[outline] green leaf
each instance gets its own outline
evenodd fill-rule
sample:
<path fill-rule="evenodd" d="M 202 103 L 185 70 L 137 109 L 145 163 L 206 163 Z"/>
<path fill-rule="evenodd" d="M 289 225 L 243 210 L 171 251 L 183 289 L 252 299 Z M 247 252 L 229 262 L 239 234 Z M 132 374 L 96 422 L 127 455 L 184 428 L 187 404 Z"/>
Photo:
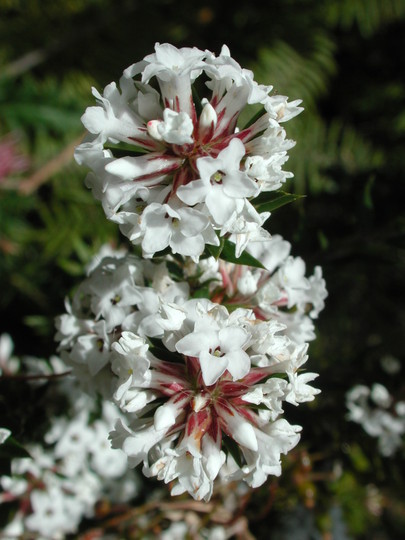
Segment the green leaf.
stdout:
<path fill-rule="evenodd" d="M 5 528 L 9 524 L 10 524 L 17 510 L 18 505 L 17 501 L 12 501 L 8 502 L 2 501 L 0 508 L 0 530 Z M 9 473 L 3 472 L 1 461 L 0 459 L 0 474 L 3 475 L 11 476 L 11 470 Z M 7 538 L 7 536 L 3 536 L 3 538 Z M 13 538 L 9 536 L 8 538 Z"/>
<path fill-rule="evenodd" d="M 209 283 L 213 280 L 208 280 L 210 281 L 204 284 L 203 285 L 203 286 L 199 288 L 192 294 L 192 298 L 210 298 L 210 294 Z"/>
<path fill-rule="evenodd" d="M 235 253 L 236 246 L 234 243 L 223 237 L 219 237 L 220 242 L 220 246 L 216 246 L 206 245 L 206 251 L 217 260 L 222 259 L 226 261 L 241 265 L 245 265 L 260 268 L 264 268 L 261 262 L 245 251 L 238 258 Z"/>
<path fill-rule="evenodd" d="M 229 240 L 225 240 L 224 246 L 221 255 L 221 259 L 230 262 L 241 265 L 245 265 L 263 269 L 264 268 L 263 264 L 254 257 L 245 251 L 239 256 L 241 257 L 236 257 L 235 252 L 236 245 Z"/>
<path fill-rule="evenodd" d="M 59 266 L 68 274 L 74 276 L 79 276 L 83 275 L 83 266 L 81 263 L 67 259 L 63 258 L 64 259 L 59 259 L 58 262 Z"/>
<path fill-rule="evenodd" d="M 166 266 L 172 278 L 177 281 L 180 280 L 184 280 L 184 277 L 182 269 L 179 265 L 174 262 L 169 260 L 170 261 L 166 261 Z"/>
<path fill-rule="evenodd" d="M 0 445 L 0 459 L 9 458 L 9 459 L 18 458 L 31 457 L 27 450 L 11 435 L 6 440 L 3 444 Z"/>
<path fill-rule="evenodd" d="M 374 186 L 375 180 L 375 175 L 372 175 L 368 180 L 365 186 L 363 194 L 363 203 L 366 208 L 373 211 L 374 207 L 372 195 L 372 190 Z"/>
<path fill-rule="evenodd" d="M 33 103 L 15 102 L 17 103 L 8 103 L 0 107 L 0 113 L 10 122 L 15 121 L 33 126 L 42 125 L 60 132 L 62 131 L 62 126 L 66 129 L 80 129 L 79 115 L 72 114 L 72 110 L 65 110 L 56 106 Z"/>
<path fill-rule="evenodd" d="M 223 433 L 222 442 L 222 443 L 224 447 L 231 455 L 239 467 L 243 467 L 243 456 L 242 456 L 240 448 L 236 442 L 231 438 L 224 434 Z"/>
<path fill-rule="evenodd" d="M 152 353 L 155 356 L 159 359 L 165 361 L 177 363 L 184 363 L 183 357 L 180 354 L 170 351 L 163 345 L 161 340 L 156 338 L 149 338 L 150 345 L 149 349 Z"/>
<path fill-rule="evenodd" d="M 112 144 L 105 145 L 105 149 L 110 150 L 114 157 L 118 158 L 130 156 L 133 157 L 137 157 L 143 155 L 149 151 L 143 148 L 138 146 L 125 143 L 121 143 L 116 145 Z"/>
<path fill-rule="evenodd" d="M 225 237 L 219 237 L 219 234 L 217 233 L 220 242 L 218 246 L 208 245 L 206 247 L 207 252 L 208 250 L 209 255 L 213 256 L 216 260 L 218 260 L 224 247 L 225 243 Z"/>
<path fill-rule="evenodd" d="M 325 251 L 328 249 L 329 245 L 329 241 L 327 237 L 323 231 L 319 230 L 317 234 L 319 244 L 322 250 Z"/>
<path fill-rule="evenodd" d="M 166 256 L 167 255 L 172 255 L 172 251 L 170 246 L 169 246 L 163 250 L 156 252 L 153 256 L 153 260 L 155 260 Z"/>
<path fill-rule="evenodd" d="M 285 205 L 293 202 L 306 196 L 305 195 L 293 194 L 281 191 L 278 191 L 270 195 L 265 193 L 258 197 L 254 201 L 254 205 L 256 209 L 259 213 L 264 212 L 271 212 Z"/>
<path fill-rule="evenodd" d="M 357 471 L 361 473 L 367 472 L 371 469 L 371 465 L 366 455 L 358 444 L 351 444 L 349 455 L 355 469 Z"/>
<path fill-rule="evenodd" d="M 266 113 L 266 111 L 264 107 L 260 107 L 260 108 L 250 119 L 243 127 L 242 130 L 245 129 L 246 129 L 252 125 L 262 116 Z"/>

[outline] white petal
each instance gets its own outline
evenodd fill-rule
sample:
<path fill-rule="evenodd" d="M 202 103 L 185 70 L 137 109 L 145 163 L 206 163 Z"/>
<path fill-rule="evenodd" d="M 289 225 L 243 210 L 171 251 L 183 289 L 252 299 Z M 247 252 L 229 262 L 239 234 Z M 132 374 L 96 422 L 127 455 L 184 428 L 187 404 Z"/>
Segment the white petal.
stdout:
<path fill-rule="evenodd" d="M 107 123 L 107 119 L 105 111 L 102 107 L 98 106 L 93 106 L 87 108 L 85 113 L 82 115 L 81 120 L 84 126 L 90 133 L 97 134 L 101 133 L 105 128 Z"/>
<path fill-rule="evenodd" d="M 237 442 L 243 446 L 253 451 L 258 451 L 258 444 L 255 432 L 252 425 L 247 422 L 242 422 L 238 421 L 240 422 L 235 422 L 232 432 L 232 436 L 235 440 Z"/>
<path fill-rule="evenodd" d="M 219 345 L 218 334 L 217 332 L 209 331 L 205 331 L 203 332 L 193 332 L 187 335 L 178 341 L 176 345 L 176 350 L 181 353 L 190 356 L 197 356 L 203 350 L 215 349 Z"/>
<path fill-rule="evenodd" d="M 211 480 L 214 480 L 218 474 L 224 462 L 225 456 L 218 446 L 210 436 L 207 433 L 202 440 L 202 452 L 204 456 L 208 456 L 207 459 L 206 468 L 208 475 Z"/>
<path fill-rule="evenodd" d="M 162 405 L 155 411 L 154 418 L 154 426 L 156 430 L 161 430 L 169 427 L 176 423 L 176 419 L 173 408 L 169 405 Z"/>
<path fill-rule="evenodd" d="M 0 444 L 2 444 L 10 437 L 11 433 L 11 431 L 5 428 L 0 428 Z"/>
<path fill-rule="evenodd" d="M 105 170 L 109 173 L 117 176 L 125 180 L 131 180 L 141 177 L 153 175 L 155 177 L 143 180 L 146 185 L 156 183 L 156 176 L 168 174 L 178 168 L 181 162 L 180 158 L 172 157 L 163 157 L 159 154 L 153 154 L 151 153 L 146 156 L 128 157 L 119 158 L 107 164 Z"/>
<path fill-rule="evenodd" d="M 223 191 L 223 189 L 219 186 L 211 186 L 211 189 L 208 194 L 205 201 L 208 209 L 217 224 L 222 225 L 227 221 L 238 208 L 237 204 L 238 200 L 227 196 Z"/>
<path fill-rule="evenodd" d="M 224 373 L 228 366 L 228 361 L 226 357 L 218 357 L 207 352 L 203 351 L 200 355 L 200 362 L 204 383 L 208 386 L 214 384 L 223 373 Z"/>
<path fill-rule="evenodd" d="M 246 345 L 250 337 L 248 333 L 242 328 L 235 326 L 230 326 L 223 328 L 219 331 L 219 335 L 221 351 L 225 353 L 239 349 Z"/>
<path fill-rule="evenodd" d="M 224 358 L 226 358 L 227 362 L 227 369 L 231 374 L 234 380 L 238 380 L 242 378 L 249 373 L 251 367 L 251 363 L 249 355 L 245 351 L 241 350 L 235 350 L 237 351 L 232 351 L 226 354 Z"/>
<path fill-rule="evenodd" d="M 204 201 L 209 191 L 210 187 L 210 182 L 207 180 L 197 179 L 184 186 L 180 186 L 177 191 L 176 194 L 182 201 L 191 206 Z"/>
<path fill-rule="evenodd" d="M 170 246 L 173 250 L 173 253 L 178 253 L 184 256 L 198 257 L 204 252 L 205 243 L 202 235 L 200 233 L 198 236 L 190 237 L 186 237 L 177 231 L 173 233 L 170 242 Z"/>
<path fill-rule="evenodd" d="M 230 142 L 227 148 L 221 151 L 217 159 L 223 163 L 222 167 L 227 171 L 239 169 L 239 164 L 242 158 L 245 154 L 245 149 L 244 145 L 241 140 L 237 138 L 233 138 Z"/>

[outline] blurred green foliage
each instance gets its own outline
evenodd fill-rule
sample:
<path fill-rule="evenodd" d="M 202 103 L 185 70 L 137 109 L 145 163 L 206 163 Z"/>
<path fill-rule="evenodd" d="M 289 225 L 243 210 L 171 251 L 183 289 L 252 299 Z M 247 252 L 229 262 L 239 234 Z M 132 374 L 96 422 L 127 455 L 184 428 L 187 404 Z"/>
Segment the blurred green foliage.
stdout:
<path fill-rule="evenodd" d="M 337 503 L 342 510 L 350 533 L 356 538 L 398 538 L 405 519 L 403 500 L 405 485 L 399 473 L 403 450 L 390 460 L 378 457 L 375 441 L 345 419 L 344 393 L 355 384 L 381 382 L 398 398 L 405 395 L 405 386 L 399 377 L 393 381 L 380 369 L 380 358 L 388 353 L 402 359 L 405 324 L 405 229 L 404 198 L 405 88 L 402 77 L 405 70 L 405 0 L 274 0 L 270 2 L 158 0 L 139 2 L 127 0 L 0 0 L 0 138 L 11 132 L 17 137 L 20 151 L 30 158 L 30 169 L 0 184 L 0 270 L 2 293 L 0 297 L 1 331 L 13 335 L 18 353 L 45 356 L 54 352 L 52 318 L 63 309 L 63 298 L 78 281 L 85 265 L 104 242 L 121 243 L 117 229 L 106 220 L 101 209 L 83 185 L 85 173 L 70 160 L 71 147 L 83 132 L 79 119 L 87 105 L 92 105 L 91 85 L 99 89 L 112 80 L 117 80 L 123 69 L 152 50 L 155 41 L 218 51 L 224 42 L 241 64 L 254 70 L 256 79 L 293 99 L 302 98 L 305 112 L 286 126 L 289 137 L 297 141 L 287 166 L 296 176 L 286 190 L 308 195 L 274 214 L 269 222 L 270 230 L 284 235 L 293 245 L 294 254 L 302 256 L 309 266 L 322 265 L 330 294 L 318 326 L 319 337 L 311 347 L 310 370 L 319 371 L 322 393 L 312 406 L 288 410 L 291 420 L 303 425 L 303 445 L 310 455 L 320 454 L 299 482 L 292 471 L 280 480 L 275 502 L 251 527 L 257 538 L 269 538 L 269 524 L 281 519 L 284 512 L 302 504 L 312 511 L 323 534 L 332 528 L 328 512 Z M 370 504 L 371 488 L 378 491 L 378 511 Z M 259 490 L 254 497 L 268 497 Z M 337 466 L 343 472 L 332 475 Z"/>

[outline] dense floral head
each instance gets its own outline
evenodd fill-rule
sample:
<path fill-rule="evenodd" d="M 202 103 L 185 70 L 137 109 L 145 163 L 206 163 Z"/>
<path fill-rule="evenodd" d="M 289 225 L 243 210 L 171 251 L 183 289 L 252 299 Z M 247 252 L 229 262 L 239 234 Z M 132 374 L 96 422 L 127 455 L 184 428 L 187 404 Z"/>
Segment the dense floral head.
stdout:
<path fill-rule="evenodd" d="M 124 449 L 132 466 L 142 463 L 145 474 L 169 482 L 176 481 L 172 493 L 177 494 L 187 491 L 195 498 L 209 500 L 215 479 L 219 475 L 225 480 L 242 479 L 254 487 L 262 484 L 269 474 L 281 474 L 280 453 L 286 453 L 298 443 L 300 427 L 291 425 L 282 417 L 284 401 L 295 405 L 313 399 L 318 390 L 308 384 L 317 374 L 300 372 L 307 359 L 304 334 L 297 336 L 291 329 L 308 316 L 306 310 L 316 316 L 326 293 L 322 278 L 317 274 L 307 280 L 302 260 L 289 257 L 289 244 L 275 236 L 267 246 L 272 256 L 263 259 L 272 270 L 243 269 L 228 263 L 224 266 L 213 259 L 204 259 L 196 266 L 191 260 L 180 267 L 172 257 L 160 262 L 144 261 L 133 256 L 106 257 L 94 268 L 79 288 L 66 314 L 58 319 L 58 338 L 62 356 L 73 368 L 86 387 L 100 392 L 114 401 L 127 416 L 117 421 L 111 436 L 113 446 Z M 271 289 L 272 294 L 259 293 L 266 287 Z M 222 306 L 214 300 L 222 294 Z"/>
<path fill-rule="evenodd" d="M 254 200 L 261 192 L 277 190 L 291 174 L 281 169 L 287 158 L 287 150 L 295 144 L 285 138 L 285 131 L 280 124 L 300 113 L 299 101 L 288 103 L 286 96 L 269 95 L 271 87 L 260 85 L 254 81 L 252 72 L 242 68 L 230 55 L 228 48 L 224 46 L 219 56 L 194 48 L 178 49 L 168 44 L 156 44 L 154 53 L 125 70 L 120 80 L 120 91 L 115 83 L 108 84 L 102 95 L 93 88 L 98 105 L 87 109 L 81 120 L 89 132 L 88 139 L 76 149 L 76 160 L 92 169 L 86 181 L 102 204 L 108 218 L 118 223 L 123 233 L 135 244 L 141 244 L 144 256 L 149 257 L 168 248 L 173 252 L 198 259 L 207 245 L 219 245 L 218 236 L 237 234 L 236 251 L 239 256 L 249 241 L 261 240 L 269 234 L 261 227 L 270 214 L 256 210 Z M 239 126 L 238 120 L 243 108 L 254 104 L 260 111 L 248 126 Z"/>

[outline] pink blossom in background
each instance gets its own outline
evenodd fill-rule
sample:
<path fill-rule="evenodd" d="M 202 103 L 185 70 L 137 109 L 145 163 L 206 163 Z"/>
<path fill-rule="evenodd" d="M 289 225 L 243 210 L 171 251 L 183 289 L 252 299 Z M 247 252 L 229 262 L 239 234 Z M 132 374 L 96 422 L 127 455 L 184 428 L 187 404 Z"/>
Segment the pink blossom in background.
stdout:
<path fill-rule="evenodd" d="M 4 180 L 15 173 L 25 171 L 29 165 L 29 159 L 20 153 L 18 147 L 18 142 L 15 136 L 11 134 L 7 134 L 4 138 L 0 139 L 0 181 Z"/>

